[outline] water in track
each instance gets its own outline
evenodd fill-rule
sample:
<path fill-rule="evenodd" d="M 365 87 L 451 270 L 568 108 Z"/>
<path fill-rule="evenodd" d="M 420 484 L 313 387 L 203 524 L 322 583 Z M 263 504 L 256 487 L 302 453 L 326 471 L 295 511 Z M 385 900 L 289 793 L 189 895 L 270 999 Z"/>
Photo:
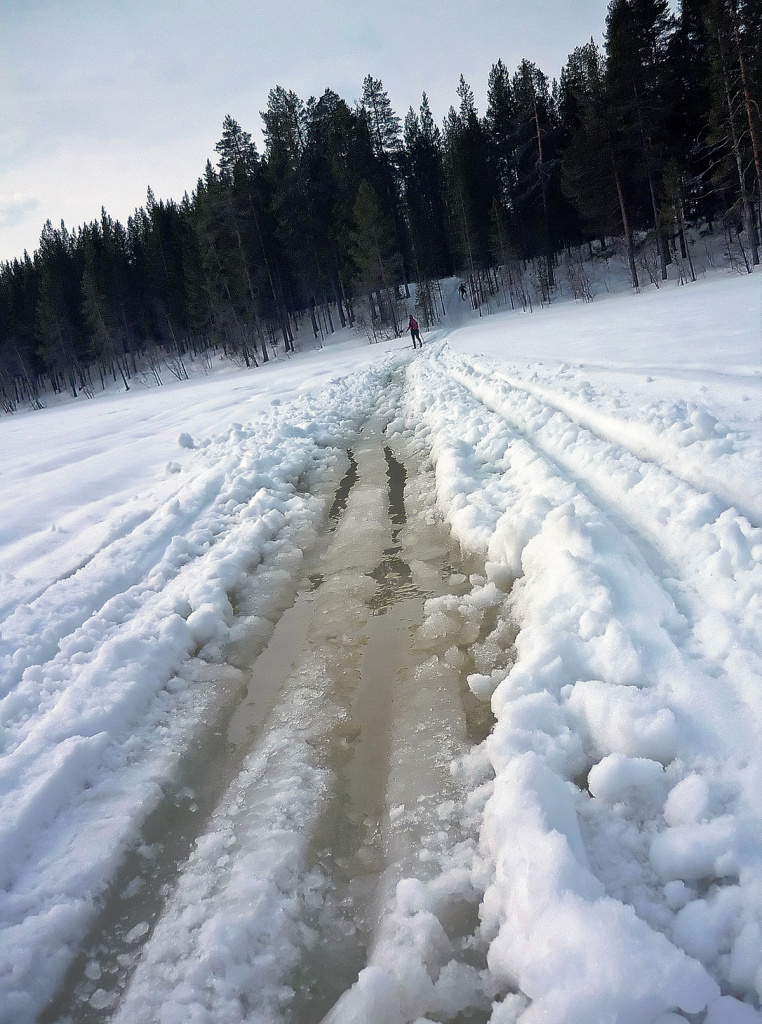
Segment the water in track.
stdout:
<path fill-rule="evenodd" d="M 317 1024 L 355 980 L 371 954 L 376 932 L 397 880 L 408 873 L 424 878 L 435 872 L 442 849 L 463 839 L 457 816 L 443 823 L 440 807 L 455 805 L 461 797 L 449 764 L 490 730 L 489 708 L 472 697 L 464 680 L 475 664 L 475 650 L 491 636 L 493 648 L 509 660 L 512 635 L 495 611 L 461 622 L 454 606 L 444 630 L 430 629 L 424 604 L 428 598 L 468 595 L 474 583 L 476 566 L 467 564 L 431 508 L 431 484 L 393 454 L 378 425 L 369 424 L 350 456 L 350 465 L 334 496 L 325 536 L 305 561 L 293 602 L 283 613 L 263 650 L 261 638 L 230 653 L 233 664 L 252 661 L 246 687 L 228 693 L 222 685 L 220 709 L 178 768 L 177 783 L 146 821 L 140 848 L 129 854 L 105 904 L 57 999 L 40 1019 L 40 1024 L 68 1021 L 79 1024 L 110 1020 L 119 1007 L 121 1020 L 130 1020 L 130 981 L 157 924 L 172 901 L 194 843 L 213 822 L 246 758 L 266 737 L 273 711 L 289 692 L 290 681 L 316 658 L 326 667 L 324 705 L 338 709 L 330 726 L 314 738 L 315 762 L 329 770 L 333 783 L 309 835 L 303 875 L 320 879 L 320 899 L 305 903 L 305 926 L 318 940 L 306 943 L 298 967 L 284 980 L 294 991 L 282 1018 L 297 1024 Z M 474 908 L 454 908 L 449 928 L 464 935 L 475 927 Z"/>

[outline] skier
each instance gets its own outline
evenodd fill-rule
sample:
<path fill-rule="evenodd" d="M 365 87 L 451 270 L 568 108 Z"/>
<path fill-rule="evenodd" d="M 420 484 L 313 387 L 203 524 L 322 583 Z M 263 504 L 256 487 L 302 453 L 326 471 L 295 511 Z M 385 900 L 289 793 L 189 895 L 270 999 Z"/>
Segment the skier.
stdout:
<path fill-rule="evenodd" d="M 419 325 L 414 316 L 410 313 L 406 331 L 410 330 L 414 348 L 415 350 L 417 341 L 418 346 L 422 348 L 422 340 L 420 334 Z"/>
<path fill-rule="evenodd" d="M 461 300 L 464 301 L 466 300 L 467 292 L 466 287 L 464 282 L 461 282 L 458 290 L 459 290 Z"/>

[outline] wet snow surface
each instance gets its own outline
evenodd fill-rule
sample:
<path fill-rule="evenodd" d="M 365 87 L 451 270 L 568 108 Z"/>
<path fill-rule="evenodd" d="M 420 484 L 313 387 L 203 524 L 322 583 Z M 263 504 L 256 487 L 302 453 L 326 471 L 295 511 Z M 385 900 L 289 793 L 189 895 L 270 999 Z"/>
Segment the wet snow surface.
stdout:
<path fill-rule="evenodd" d="M 119 394 L 2 419 L 0 875 L 0 1022 L 411 1024 L 416 1021 L 744 1024 L 762 1020 L 762 393 L 759 279 L 717 276 L 693 286 L 478 318 L 452 297 L 445 325 L 415 354 L 399 342 L 370 347 L 352 339 L 250 372 L 223 370 L 174 387 Z"/>

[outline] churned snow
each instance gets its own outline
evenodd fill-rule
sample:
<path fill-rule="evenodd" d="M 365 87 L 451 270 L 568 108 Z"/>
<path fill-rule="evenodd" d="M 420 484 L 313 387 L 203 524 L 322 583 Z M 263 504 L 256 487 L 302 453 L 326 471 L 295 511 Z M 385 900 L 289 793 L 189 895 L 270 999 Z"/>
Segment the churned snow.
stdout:
<path fill-rule="evenodd" d="M 689 286 L 597 297 L 590 306 L 562 302 L 530 314 L 502 312 L 479 318 L 451 295 L 448 316 L 416 354 L 401 341 L 372 347 L 352 338 L 250 371 L 219 370 L 182 384 L 103 395 L 1 419 L 0 660 L 0 1022 L 31 1023 L 56 992 L 127 850 L 139 843 L 141 825 L 172 780 L 178 759 L 219 698 L 207 683 L 215 666 L 221 691 L 241 687 L 242 671 L 225 662 L 225 649 L 246 630 L 268 635 L 284 592 L 324 524 L 327 502 L 370 416 L 386 423 L 389 441 L 431 459 L 436 505 L 464 552 L 482 562 L 484 576 L 458 576 L 459 593 L 427 601 L 423 638 L 490 614 L 507 617 L 516 631 L 515 660 L 501 667 L 483 650 L 467 683 L 497 721 L 487 740 L 452 761 L 462 807 L 448 790 L 430 813 L 461 818 L 464 833 L 426 872 L 397 881 L 380 916 L 365 968 L 328 1014 L 331 1024 L 410 1024 L 419 1019 L 447 1021 L 476 1008 L 493 1023 L 666 1024 L 686 1019 L 716 1024 L 762 1020 L 762 351 L 759 277 L 714 275 Z M 321 882 L 304 868 L 310 831 L 331 788 L 330 772 L 313 757 L 315 736 L 334 727 L 336 710 L 318 698 L 325 665 L 308 659 L 294 674 L 266 732 L 210 817 L 157 927 L 139 921 L 126 943 L 148 942 L 117 1011 L 119 1022 L 287 1020 L 290 976 L 311 941 L 302 911 L 322 898 Z M 442 911 L 457 899 L 480 908 L 470 941 L 485 960 L 455 954 Z M 90 1008 L 109 1012 L 118 1000 L 92 961 Z M 407 813 L 390 792 L 390 828 Z M 255 1008 L 239 998 L 242 989 L 259 993 Z M 243 592 L 250 594 L 244 615 L 234 605 Z"/>

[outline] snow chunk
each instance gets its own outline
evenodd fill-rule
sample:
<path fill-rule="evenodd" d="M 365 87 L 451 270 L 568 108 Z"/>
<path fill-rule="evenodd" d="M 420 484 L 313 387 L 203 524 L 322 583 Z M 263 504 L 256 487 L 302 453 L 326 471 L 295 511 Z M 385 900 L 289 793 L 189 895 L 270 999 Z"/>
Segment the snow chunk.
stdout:
<path fill-rule="evenodd" d="M 584 768 L 583 750 L 578 734 L 572 730 L 565 710 L 548 691 L 533 693 L 510 700 L 509 682 L 504 682 L 496 689 L 492 703 L 493 709 L 498 718 L 498 723 L 488 741 L 490 757 L 497 771 L 508 764 L 515 755 L 531 751 L 541 755 L 547 766 L 561 775 L 572 777 Z"/>
<path fill-rule="evenodd" d="M 703 777 L 692 773 L 683 779 L 670 791 L 664 810 L 664 819 L 668 825 L 675 826 L 698 822 L 708 816 L 710 799 L 708 781 Z"/>
<path fill-rule="evenodd" d="M 102 1010 L 111 1007 L 116 1001 L 118 994 L 115 990 L 109 991 L 99 988 L 92 995 L 89 1000 L 90 1006 L 97 1010 Z"/>
<path fill-rule="evenodd" d="M 730 996 L 722 996 L 710 1004 L 704 1024 L 762 1024 L 762 1013 Z"/>
<path fill-rule="evenodd" d="M 473 1006 L 478 1005 L 483 988 L 483 983 L 478 971 L 474 967 L 455 961 L 451 961 L 442 968 L 434 987 L 434 1000 L 431 1012 L 441 1016 L 446 1020 L 451 1019 Z"/>
<path fill-rule="evenodd" d="M 667 765 L 675 757 L 679 739 L 679 731 L 673 713 L 652 690 L 644 690 L 636 687 L 610 684 L 599 680 L 578 681 L 573 687 L 568 700 L 568 708 L 584 730 L 593 749 L 603 754 L 612 752 L 655 760 Z"/>
<path fill-rule="evenodd" d="M 660 876 L 666 880 L 675 879 L 694 880 L 732 876 L 738 873 L 736 850 L 738 843 L 738 822 L 734 817 L 725 816 L 710 821 L 673 827 L 656 836 L 652 842 L 649 855 L 651 863 Z"/>
<path fill-rule="evenodd" d="M 588 781 L 589 791 L 597 798 L 612 804 L 622 800 L 633 790 L 642 790 L 660 786 L 663 782 L 664 769 L 660 762 L 644 758 L 632 758 L 614 754 L 604 758 L 590 770 Z"/>
<path fill-rule="evenodd" d="M 413 878 L 401 879 L 397 886 L 396 893 L 398 909 L 403 913 L 411 915 L 419 911 L 432 909 L 432 898 L 426 886 L 420 880 Z"/>

